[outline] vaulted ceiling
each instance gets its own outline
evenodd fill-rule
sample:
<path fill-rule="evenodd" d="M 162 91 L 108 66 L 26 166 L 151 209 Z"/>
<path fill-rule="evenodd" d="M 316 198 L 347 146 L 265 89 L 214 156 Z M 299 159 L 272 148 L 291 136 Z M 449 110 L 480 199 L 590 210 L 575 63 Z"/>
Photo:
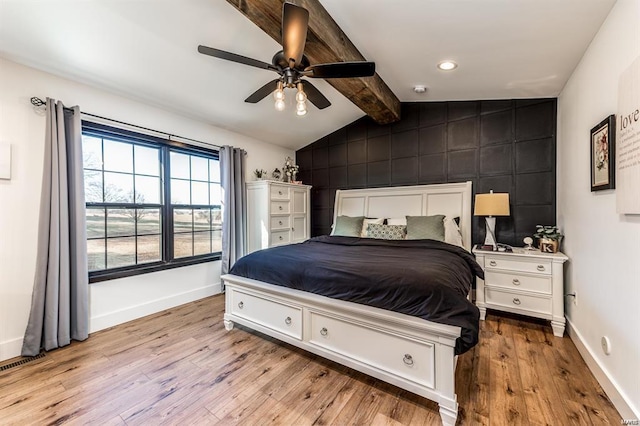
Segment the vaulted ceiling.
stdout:
<path fill-rule="evenodd" d="M 0 0 L 0 56 L 21 63 L 97 87 L 265 141 L 291 148 L 299 148 L 363 116 L 364 111 L 350 101 L 372 89 L 360 83 L 346 81 L 333 86 L 322 80 L 314 79 L 314 83 L 333 105 L 321 111 L 311 107 L 306 117 L 296 117 L 293 102 L 282 112 L 275 111 L 271 98 L 252 105 L 242 102 L 247 96 L 274 77 L 267 72 L 198 54 L 196 48 L 200 43 L 267 62 L 280 47 L 273 34 L 268 35 L 241 12 L 250 4 L 275 5 L 279 16 L 282 0 L 103 0 L 99 1 L 69 0 Z M 294 0 L 310 9 L 310 44 L 326 43 L 321 49 L 343 49 L 315 23 L 323 7 L 366 60 L 375 61 L 379 80 L 371 86 L 386 85 L 397 99 L 404 102 L 421 101 L 554 97 L 558 95 L 612 6 L 615 0 L 387 0 Z M 460 65 L 455 71 L 440 72 L 435 65 L 443 59 L 453 59 Z M 427 92 L 419 95 L 411 89 L 416 85 L 426 85 Z M 49 93 L 32 93 L 45 98 Z"/>

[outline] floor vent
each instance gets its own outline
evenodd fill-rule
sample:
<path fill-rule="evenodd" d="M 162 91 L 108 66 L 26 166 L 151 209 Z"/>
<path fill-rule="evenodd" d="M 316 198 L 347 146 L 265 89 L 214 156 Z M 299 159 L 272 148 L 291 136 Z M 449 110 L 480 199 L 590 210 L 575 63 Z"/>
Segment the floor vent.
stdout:
<path fill-rule="evenodd" d="M 0 371 L 4 371 L 30 362 L 44 357 L 46 353 L 41 353 L 33 357 L 26 357 L 18 361 L 13 362 L 5 365 L 0 366 Z"/>

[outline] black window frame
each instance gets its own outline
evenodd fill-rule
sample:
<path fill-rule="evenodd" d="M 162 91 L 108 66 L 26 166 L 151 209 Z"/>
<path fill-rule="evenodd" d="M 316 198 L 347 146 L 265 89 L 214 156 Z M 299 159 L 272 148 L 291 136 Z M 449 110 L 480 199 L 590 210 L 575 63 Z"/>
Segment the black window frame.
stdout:
<path fill-rule="evenodd" d="M 161 214 L 161 254 L 162 260 L 158 261 L 94 271 L 89 271 L 89 283 L 93 283 L 143 274 L 214 261 L 221 259 L 221 252 L 217 252 L 173 259 L 173 208 L 179 208 L 171 204 L 171 173 L 169 157 L 171 152 L 200 156 L 219 161 L 219 150 L 210 149 L 119 128 L 99 123 L 82 120 L 82 135 L 104 138 L 116 141 L 156 148 L 160 149 L 160 173 L 162 189 L 161 198 L 161 204 L 151 206 L 160 209 Z M 85 203 L 85 209 L 93 207 L 120 208 L 135 208 L 139 204 L 133 203 L 118 204 L 114 203 Z M 205 206 L 190 204 L 185 208 L 196 208 Z M 139 206 L 150 207 L 150 203 Z"/>

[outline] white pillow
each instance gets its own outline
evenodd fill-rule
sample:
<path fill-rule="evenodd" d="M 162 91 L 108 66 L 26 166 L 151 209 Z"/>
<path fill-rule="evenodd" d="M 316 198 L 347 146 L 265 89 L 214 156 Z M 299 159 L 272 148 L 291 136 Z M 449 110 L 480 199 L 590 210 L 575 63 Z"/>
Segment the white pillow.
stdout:
<path fill-rule="evenodd" d="M 367 234 L 368 224 L 380 224 L 380 225 L 384 223 L 384 218 L 364 218 L 361 233 L 361 238 L 366 238 Z"/>
<path fill-rule="evenodd" d="M 450 244 L 459 246 L 464 248 L 464 247 L 460 230 L 456 222 L 453 217 L 446 216 L 444 220 L 445 238 L 445 242 Z"/>
<path fill-rule="evenodd" d="M 401 225 L 406 226 L 407 224 L 406 215 L 405 217 L 393 218 L 388 218 L 387 221 L 387 225 Z"/>

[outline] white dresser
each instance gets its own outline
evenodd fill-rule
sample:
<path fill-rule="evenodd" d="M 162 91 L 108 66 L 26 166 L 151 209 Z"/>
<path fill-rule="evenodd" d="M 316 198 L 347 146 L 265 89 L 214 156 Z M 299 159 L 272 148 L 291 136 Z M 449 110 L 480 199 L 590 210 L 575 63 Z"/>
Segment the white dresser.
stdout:
<path fill-rule="evenodd" d="M 247 235 L 248 253 L 258 250 L 279 245 L 302 242 L 310 237 L 310 186 L 297 184 L 292 184 L 274 181 L 255 181 L 246 184 L 247 194 Z"/>
<path fill-rule="evenodd" d="M 550 320 L 554 335 L 559 337 L 563 336 L 565 327 L 564 304 L 563 263 L 569 259 L 562 253 L 546 254 L 536 250 L 528 251 L 523 249 L 515 248 L 513 253 L 485 251 L 476 249 L 472 250 L 478 262 L 485 272 L 485 280 L 477 279 L 476 304 L 480 311 L 480 318 L 484 321 L 487 308 L 531 316 Z"/>

